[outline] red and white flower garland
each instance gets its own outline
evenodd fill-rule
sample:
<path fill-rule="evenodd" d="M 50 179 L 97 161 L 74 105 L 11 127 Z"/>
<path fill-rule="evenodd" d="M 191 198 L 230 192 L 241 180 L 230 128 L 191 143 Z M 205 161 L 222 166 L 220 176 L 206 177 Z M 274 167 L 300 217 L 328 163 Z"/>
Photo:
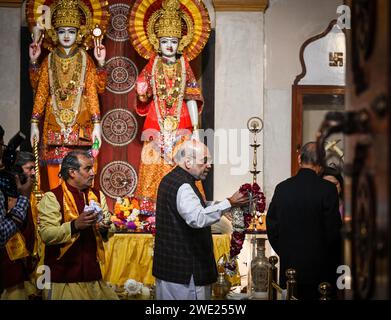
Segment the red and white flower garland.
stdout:
<path fill-rule="evenodd" d="M 242 194 L 248 194 L 250 198 L 250 204 L 244 207 L 237 207 L 233 209 L 232 213 L 233 217 L 232 221 L 233 231 L 231 237 L 230 256 L 228 261 L 225 266 L 226 272 L 231 276 L 235 274 L 236 268 L 236 261 L 241 250 L 243 246 L 246 231 L 252 219 L 254 214 L 257 212 L 263 213 L 265 211 L 266 203 L 266 199 L 260 187 L 257 183 L 253 183 L 252 185 L 247 183 L 241 186 L 239 190 Z M 256 202 L 252 201 L 252 199 L 257 198 Z"/>

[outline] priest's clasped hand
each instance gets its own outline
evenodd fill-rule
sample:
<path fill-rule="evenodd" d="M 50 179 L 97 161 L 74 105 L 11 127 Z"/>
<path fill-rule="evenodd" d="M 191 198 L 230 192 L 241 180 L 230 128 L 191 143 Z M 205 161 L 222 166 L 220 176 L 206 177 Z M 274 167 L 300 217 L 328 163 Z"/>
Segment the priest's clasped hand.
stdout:
<path fill-rule="evenodd" d="M 75 226 L 76 230 L 83 230 L 97 223 L 97 213 L 95 212 L 87 211 L 83 211 L 75 221 Z"/>

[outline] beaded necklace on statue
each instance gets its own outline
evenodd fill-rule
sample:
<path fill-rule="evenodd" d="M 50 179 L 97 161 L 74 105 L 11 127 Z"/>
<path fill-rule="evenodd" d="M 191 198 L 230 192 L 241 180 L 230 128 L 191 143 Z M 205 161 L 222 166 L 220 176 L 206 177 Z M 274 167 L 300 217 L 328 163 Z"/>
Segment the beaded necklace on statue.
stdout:
<path fill-rule="evenodd" d="M 69 99 L 77 94 L 77 92 L 75 92 L 76 86 L 80 81 L 80 75 L 82 60 L 82 55 L 74 55 L 68 58 L 64 58 L 56 54 L 52 60 L 52 64 L 51 67 L 53 71 L 53 76 L 54 84 L 53 89 L 57 100 L 61 101 L 61 105 L 65 105 L 65 101 L 69 101 Z"/>
<path fill-rule="evenodd" d="M 181 68 L 180 61 L 177 61 L 173 64 L 169 64 L 158 62 L 158 78 L 157 94 L 161 103 L 161 110 L 163 103 L 167 109 L 171 109 L 177 101 L 178 96 L 180 91 L 181 77 Z M 167 88 L 169 83 L 173 84 L 171 87 Z"/>
<path fill-rule="evenodd" d="M 182 55 L 174 64 L 167 64 L 163 62 L 161 57 L 156 57 L 152 69 L 152 85 L 154 102 L 161 134 L 160 145 L 161 150 L 164 155 L 172 154 L 172 150 L 177 140 L 176 133 L 179 123 L 185 89 L 186 79 L 185 61 Z"/>
<path fill-rule="evenodd" d="M 49 76 L 50 92 L 52 97 L 51 101 L 54 115 L 57 123 L 61 128 L 61 132 L 64 137 L 64 142 L 67 143 L 69 135 L 72 131 L 71 128 L 75 123 L 80 110 L 80 105 L 82 93 L 84 88 L 84 84 L 86 71 L 86 63 L 87 59 L 86 54 L 83 50 L 75 50 L 70 56 L 65 56 L 58 50 L 55 52 L 49 54 Z"/>

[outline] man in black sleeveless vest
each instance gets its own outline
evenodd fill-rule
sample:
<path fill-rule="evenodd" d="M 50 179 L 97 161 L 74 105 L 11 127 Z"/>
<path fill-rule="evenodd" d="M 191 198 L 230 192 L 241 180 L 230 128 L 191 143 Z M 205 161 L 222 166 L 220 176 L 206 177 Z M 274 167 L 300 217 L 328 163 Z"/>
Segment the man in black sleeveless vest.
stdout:
<path fill-rule="evenodd" d="M 211 168 L 210 153 L 205 145 L 195 140 L 184 142 L 176 156 L 178 166 L 163 178 L 158 189 L 156 217 L 156 234 L 153 264 L 153 274 L 156 278 L 156 299 L 171 300 L 202 300 L 211 298 L 211 284 L 215 282 L 217 277 L 216 265 L 213 253 L 213 245 L 210 225 L 220 220 L 221 215 L 233 206 L 241 206 L 248 203 L 248 197 L 237 192 L 229 198 L 217 204 L 207 206 L 195 184 L 195 180 L 204 180 Z"/>

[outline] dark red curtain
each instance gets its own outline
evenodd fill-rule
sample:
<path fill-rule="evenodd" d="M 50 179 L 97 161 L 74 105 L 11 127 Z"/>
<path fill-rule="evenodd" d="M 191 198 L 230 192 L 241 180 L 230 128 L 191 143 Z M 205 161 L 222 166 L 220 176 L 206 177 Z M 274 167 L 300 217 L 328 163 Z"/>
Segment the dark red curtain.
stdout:
<path fill-rule="evenodd" d="M 128 15 L 135 1 L 115 0 L 109 0 L 110 19 L 104 42 L 107 51 L 106 66 L 108 77 L 105 93 L 101 95 L 102 133 L 102 144 L 98 158 L 99 167 L 96 182 L 106 196 L 110 210 L 112 211 L 116 197 L 120 197 L 134 193 L 137 183 L 137 176 L 142 145 L 140 138 L 142 126 L 144 119 L 138 116 L 135 112 L 136 99 L 135 86 L 138 74 L 147 62 L 137 54 L 129 40 L 128 29 Z"/>

